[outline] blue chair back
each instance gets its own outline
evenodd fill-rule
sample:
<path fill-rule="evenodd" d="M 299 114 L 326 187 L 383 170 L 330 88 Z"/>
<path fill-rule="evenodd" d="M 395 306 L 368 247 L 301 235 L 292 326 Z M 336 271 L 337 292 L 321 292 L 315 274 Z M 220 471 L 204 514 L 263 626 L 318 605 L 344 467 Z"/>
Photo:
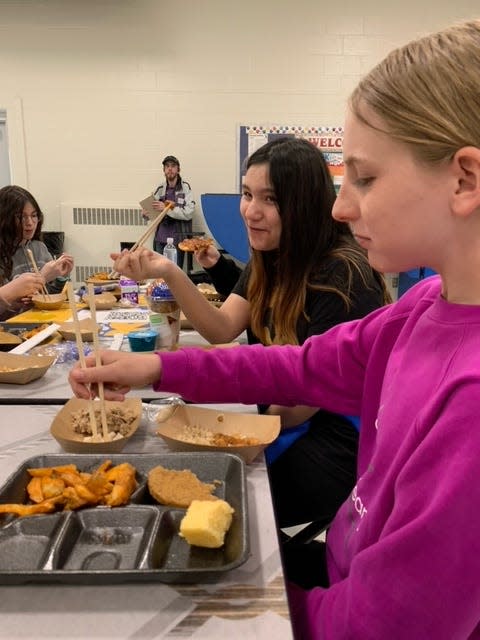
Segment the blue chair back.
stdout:
<path fill-rule="evenodd" d="M 201 204 L 204 217 L 207 225 L 214 239 L 227 253 L 240 262 L 244 264 L 248 262 L 250 256 L 248 238 L 244 223 L 240 213 L 240 194 L 201 194 Z"/>

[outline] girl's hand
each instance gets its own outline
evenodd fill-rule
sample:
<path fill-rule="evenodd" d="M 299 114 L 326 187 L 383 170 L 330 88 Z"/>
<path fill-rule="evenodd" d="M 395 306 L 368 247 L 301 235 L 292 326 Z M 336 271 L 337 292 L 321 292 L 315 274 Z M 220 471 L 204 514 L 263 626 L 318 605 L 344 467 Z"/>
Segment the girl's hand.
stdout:
<path fill-rule="evenodd" d="M 22 302 L 29 302 L 32 296 L 39 292 L 45 284 L 45 280 L 43 276 L 32 272 L 24 272 L 0 288 L 1 292 L 3 298 L 10 303 L 16 302 L 22 300 Z"/>
<path fill-rule="evenodd" d="M 161 360 L 157 354 L 143 354 L 105 350 L 100 353 L 102 365 L 96 367 L 94 354 L 86 357 L 87 368 L 83 370 L 78 362 L 70 372 L 68 379 L 74 393 L 77 397 L 88 399 L 98 395 L 98 383 L 103 381 L 105 400 L 123 400 L 132 387 L 144 387 L 157 381 L 161 374 Z"/>
<path fill-rule="evenodd" d="M 49 261 L 40 270 L 47 283 L 58 277 L 64 277 L 70 274 L 74 265 L 74 261 L 72 256 L 67 254 L 62 254 L 58 259 Z"/>
<path fill-rule="evenodd" d="M 209 246 L 198 250 L 194 252 L 194 256 L 196 260 L 202 267 L 206 268 L 210 268 L 216 265 L 219 259 L 221 254 L 214 245 L 209 245 Z"/>
<path fill-rule="evenodd" d="M 157 253 L 143 247 L 141 247 L 132 252 L 125 250 L 121 253 L 113 253 L 109 255 L 114 261 L 113 270 L 137 281 L 153 278 L 162 278 L 167 279 L 174 269 L 180 269 L 172 261 Z"/>

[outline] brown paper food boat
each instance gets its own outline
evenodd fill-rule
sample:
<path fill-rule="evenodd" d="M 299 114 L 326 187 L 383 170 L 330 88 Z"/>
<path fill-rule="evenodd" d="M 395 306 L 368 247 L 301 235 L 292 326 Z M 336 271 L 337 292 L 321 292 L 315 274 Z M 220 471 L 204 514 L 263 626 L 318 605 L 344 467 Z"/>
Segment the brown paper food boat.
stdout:
<path fill-rule="evenodd" d="M 55 356 L 41 356 L 27 355 L 4 353 L 0 353 L 0 383 L 22 384 L 26 384 L 43 376 L 55 360 Z"/>
<path fill-rule="evenodd" d="M 280 431 L 280 417 L 254 414 L 246 414 L 202 408 L 188 405 L 178 405 L 170 417 L 158 424 L 157 434 L 162 438 L 173 451 L 219 451 L 235 454 L 242 458 L 247 463 L 252 462 L 265 448 L 269 444 L 276 439 Z M 210 432 L 232 436 L 239 440 L 243 437 L 256 439 L 259 443 L 251 444 L 232 444 L 225 446 L 218 446 L 183 441 L 187 427 L 206 429 Z"/>
<path fill-rule="evenodd" d="M 64 451 L 71 453 L 102 454 L 119 453 L 124 447 L 137 430 L 140 424 L 142 416 L 142 405 L 141 398 L 128 398 L 123 402 L 105 401 L 107 411 L 113 407 L 120 407 L 126 410 L 132 410 L 135 414 L 135 419 L 132 423 L 128 432 L 123 438 L 107 442 L 86 442 L 83 435 L 75 432 L 72 423 L 72 414 L 88 407 L 89 401 L 74 397 L 69 400 L 57 414 L 52 423 L 50 430 L 51 435 L 56 439 Z M 96 408 L 97 406 L 97 401 L 93 401 Z"/>

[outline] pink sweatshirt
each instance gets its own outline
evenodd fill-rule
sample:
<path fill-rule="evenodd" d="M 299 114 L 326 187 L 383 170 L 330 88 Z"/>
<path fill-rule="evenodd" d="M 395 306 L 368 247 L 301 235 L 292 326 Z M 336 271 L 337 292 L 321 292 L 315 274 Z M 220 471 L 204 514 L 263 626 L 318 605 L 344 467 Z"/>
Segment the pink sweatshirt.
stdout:
<path fill-rule="evenodd" d="M 157 389 L 175 392 L 193 402 L 235 402 L 315 405 L 338 413 L 361 416 L 357 485 L 331 525 L 326 543 L 330 588 L 305 591 L 294 587 L 290 601 L 297 637 L 304 639 L 365 639 L 453 640 L 480 637 L 480 306 L 450 304 L 440 297 L 440 279 L 434 275 L 413 288 L 395 304 L 376 311 L 361 320 L 340 325 L 307 341 L 303 346 L 265 347 L 258 345 L 208 351 L 187 349 L 160 355 L 164 372 Z"/>

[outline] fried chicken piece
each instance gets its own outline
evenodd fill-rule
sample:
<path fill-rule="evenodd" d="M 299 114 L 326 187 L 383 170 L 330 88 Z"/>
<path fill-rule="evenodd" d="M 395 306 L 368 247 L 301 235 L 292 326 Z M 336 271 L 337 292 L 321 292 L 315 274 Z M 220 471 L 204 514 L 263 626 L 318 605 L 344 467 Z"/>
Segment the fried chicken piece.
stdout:
<path fill-rule="evenodd" d="M 160 465 L 150 470 L 148 477 L 148 487 L 151 494 L 158 502 L 165 505 L 184 508 L 188 508 L 192 500 L 218 500 L 217 496 L 211 495 L 217 485 L 201 482 L 195 474 L 189 470 L 180 471 L 167 469 Z"/>

